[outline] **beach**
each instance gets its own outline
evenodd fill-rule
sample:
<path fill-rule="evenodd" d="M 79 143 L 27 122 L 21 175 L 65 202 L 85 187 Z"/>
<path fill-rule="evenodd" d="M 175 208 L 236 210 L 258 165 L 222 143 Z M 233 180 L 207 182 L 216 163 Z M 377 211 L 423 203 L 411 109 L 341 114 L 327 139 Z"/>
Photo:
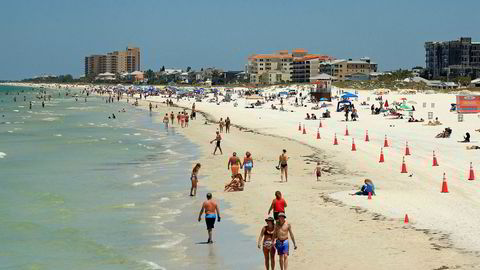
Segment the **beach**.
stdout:
<path fill-rule="evenodd" d="M 218 223 L 214 232 L 214 245 L 193 245 L 186 254 L 196 254 L 187 262 L 194 264 L 202 261 L 202 254 L 211 260 L 211 246 L 217 250 L 218 256 L 205 265 L 196 265 L 202 269 L 215 269 L 221 256 L 224 269 L 234 269 L 232 265 L 248 264 L 248 269 L 263 269 L 263 255 L 255 243 L 276 190 L 281 191 L 289 205 L 286 209 L 287 220 L 292 226 L 299 249 L 290 251 L 290 269 L 386 269 L 480 269 L 480 238 L 476 230 L 480 222 L 478 180 L 468 181 L 469 163 L 473 164 L 477 172 L 480 165 L 479 150 L 466 150 L 466 146 L 477 145 L 480 134 L 474 130 L 480 128 L 478 115 L 464 115 L 464 122 L 458 122 L 457 114 L 449 111 L 450 104 L 455 102 L 455 94 L 406 94 L 392 93 L 384 96 L 390 103 L 404 98 L 415 105 L 414 117 L 427 119 L 422 123 L 408 123 L 408 112 L 402 120 L 390 116 L 372 115 L 369 106 L 360 106 L 363 101 L 372 104 L 377 96 L 370 91 L 358 91 L 359 98 L 353 102 L 358 110 L 359 120 L 345 122 L 343 113 L 334 113 L 334 106 L 329 107 L 333 118 L 318 120 L 304 120 L 306 113 L 319 112 L 310 110 L 313 104 L 302 107 L 294 106 L 292 98 L 285 100 L 285 111 L 271 110 L 269 102 L 261 108 L 251 109 L 244 108 L 242 98 L 237 99 L 239 106 L 224 102 L 219 103 L 196 102 L 197 119 L 189 121 L 189 128 L 180 128 L 176 121 L 173 127 L 174 136 L 184 136 L 198 148 L 199 155 L 184 166 L 185 197 L 189 191 L 188 175 L 195 163 L 200 162 L 199 185 L 196 201 L 201 202 L 207 192 L 212 192 L 215 199 L 228 206 L 225 212 L 236 224 Z M 251 151 L 254 161 L 251 182 L 247 182 L 243 192 L 223 193 L 223 187 L 230 179 L 227 162 L 233 151 L 242 159 L 246 151 Z M 165 96 L 152 96 L 139 101 L 139 108 L 147 115 L 149 101 L 158 107 L 153 109 L 153 122 L 161 127 L 164 114 L 173 111 L 175 115 L 184 108 L 190 109 L 195 99 L 183 98 L 172 107 L 164 105 Z M 228 117 L 232 120 L 231 134 L 221 133 L 223 154 L 212 155 L 214 145 L 209 143 L 215 136 L 219 119 Z M 286 149 L 289 157 L 289 177 L 287 183 L 281 183 L 279 172 L 275 167 L 282 149 Z M 365 178 L 371 179 L 377 187 L 376 194 L 370 201 L 366 196 L 349 196 L 359 189 Z M 202 240 L 206 235 L 203 223 L 198 223 L 195 236 L 181 240 L 182 245 L 190 245 Z M 253 254 L 235 262 L 230 252 L 225 253 L 238 238 L 243 245 L 237 252 Z M 195 220 L 198 214 L 197 204 L 192 204 L 190 212 L 185 212 L 176 220 Z M 404 157 L 408 173 L 400 173 L 407 140 L 412 155 Z M 451 138 L 433 138 L 446 127 L 451 127 L 453 131 Z M 442 125 L 427 126 L 429 112 L 433 112 L 433 118 L 438 117 Z M 468 130 L 472 136 L 472 144 L 457 143 Z M 322 169 L 322 175 L 318 183 L 313 172 L 318 161 Z M 441 193 L 444 171 L 448 182 L 449 193 Z M 385 163 L 378 163 L 382 146 L 385 157 Z M 433 150 L 440 166 L 432 166 Z M 305 126 L 306 135 L 298 130 L 298 125 Z M 355 138 L 356 151 L 351 151 L 352 139 Z M 242 233 L 239 235 L 226 227 L 234 227 Z M 409 224 L 404 223 L 405 213 L 409 216 Z M 339 145 L 332 145 L 335 134 Z M 370 141 L 364 141 L 367 129 Z M 386 135 L 389 146 L 383 148 Z M 176 156 L 170 155 L 169 160 L 174 161 Z M 280 107 L 278 99 L 272 103 Z M 350 135 L 344 136 L 347 128 Z M 317 139 L 317 130 L 321 138 Z"/>
<path fill-rule="evenodd" d="M 360 122 L 342 122 L 343 113 L 333 113 L 332 118 L 322 120 L 321 140 L 315 139 L 319 121 L 306 121 L 302 118 L 309 109 L 296 106 L 294 113 L 259 109 L 236 108 L 230 103 L 196 103 L 196 108 L 213 121 L 229 116 L 235 126 L 230 134 L 222 134 L 224 155 L 212 156 L 213 146 L 208 144 L 218 127 L 214 122 L 204 126 L 204 120 L 191 121 L 189 128 L 179 129 L 182 133 L 201 146 L 204 156 L 200 161 L 204 166 L 201 171 L 208 171 L 209 177 L 199 184 L 213 190 L 218 190 L 215 195 L 231 203 L 235 221 L 249 225 L 245 232 L 254 237 L 258 235 L 275 191 L 280 189 L 289 203 L 286 211 L 296 236 L 299 247 L 290 257 L 291 264 L 300 269 L 312 269 L 321 264 L 327 269 L 354 269 L 367 256 L 374 254 L 369 265 L 370 269 L 383 269 L 388 266 L 397 269 L 437 269 L 442 267 L 468 269 L 476 269 L 480 266 L 479 249 L 479 239 L 476 229 L 479 219 L 478 181 L 467 181 L 469 164 L 480 164 L 479 154 L 473 150 L 465 150 L 466 145 L 457 143 L 468 130 L 474 137 L 473 128 L 478 129 L 478 115 L 465 115 L 464 122 L 458 123 L 456 114 L 449 112 L 450 104 L 454 102 L 455 95 L 437 94 L 397 95 L 391 94 L 384 96 L 391 102 L 404 96 L 417 103 L 415 117 L 428 119 L 427 113 L 432 110 L 444 125 L 438 126 L 423 126 L 427 123 L 408 123 L 406 119 L 392 120 L 376 115 L 370 115 L 369 107 L 359 108 Z M 228 158 L 234 150 L 242 157 L 246 151 L 251 151 L 255 162 L 252 178 L 243 192 L 225 193 L 221 189 L 228 180 L 229 174 L 226 168 Z M 354 197 L 347 195 L 359 188 L 365 178 L 373 179 L 378 189 L 377 194 L 371 201 L 361 196 Z M 279 174 L 275 167 L 282 149 L 287 149 L 289 156 L 289 183 L 279 183 Z M 405 159 L 409 174 L 400 174 L 406 140 L 413 154 Z M 452 127 L 455 135 L 448 139 L 434 139 L 435 135 L 447 126 Z M 316 182 L 313 173 L 317 159 L 321 162 L 324 171 L 320 182 Z M 450 194 L 440 194 L 443 172 L 447 173 Z M 390 146 L 384 148 L 386 163 L 378 164 L 379 155 L 386 135 Z M 436 151 L 440 167 L 432 167 L 432 151 Z M 175 104 L 190 108 L 193 101 L 183 100 Z M 299 122 L 305 125 L 307 131 L 305 135 L 297 130 Z M 351 152 L 351 138 L 355 138 L 357 152 Z M 364 142 L 364 135 L 367 128 L 371 142 Z M 411 223 L 404 225 L 405 213 L 409 215 Z M 336 132 L 339 145 L 333 146 L 333 137 Z M 363 95 L 374 97 L 369 93 L 360 92 L 361 100 L 366 100 Z M 343 136 L 347 125 L 350 136 Z M 162 98 L 152 96 L 151 100 L 162 101 Z M 422 108 L 422 103 L 428 101 L 428 108 Z"/>

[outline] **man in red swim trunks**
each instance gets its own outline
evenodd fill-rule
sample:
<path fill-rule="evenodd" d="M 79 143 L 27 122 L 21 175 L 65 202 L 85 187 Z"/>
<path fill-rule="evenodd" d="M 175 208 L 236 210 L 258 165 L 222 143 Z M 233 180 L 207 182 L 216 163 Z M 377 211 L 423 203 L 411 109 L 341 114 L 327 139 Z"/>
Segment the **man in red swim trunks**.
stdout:
<path fill-rule="evenodd" d="M 285 213 L 285 207 L 287 207 L 287 203 L 286 202 L 282 197 L 282 195 L 280 191 L 276 191 L 275 194 L 275 198 L 272 202 L 268 212 L 268 214 L 269 216 L 271 212 L 273 209 L 273 215 L 275 220 L 278 220 L 278 217 L 279 213 Z"/>

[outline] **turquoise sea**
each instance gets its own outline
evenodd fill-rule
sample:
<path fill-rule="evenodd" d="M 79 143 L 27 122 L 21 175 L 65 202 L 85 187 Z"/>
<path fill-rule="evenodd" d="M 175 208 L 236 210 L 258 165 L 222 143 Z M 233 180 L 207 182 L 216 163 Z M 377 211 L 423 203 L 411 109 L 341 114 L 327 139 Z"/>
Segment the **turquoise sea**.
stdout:
<path fill-rule="evenodd" d="M 53 90 L 0 86 L 0 269 L 254 269 L 262 266 L 263 256 L 256 248 L 255 241 L 239 232 L 244 228 L 231 222 L 227 215 L 216 227 L 213 245 L 200 244 L 206 240 L 205 224 L 196 222 L 199 209 L 207 191 L 200 188 L 196 198 L 189 198 L 189 176 L 192 165 L 199 154 L 197 147 L 172 129 L 166 131 L 162 123 L 155 123 L 150 113 L 122 102 L 106 103 L 102 97 L 88 97 L 87 102 L 79 91 L 67 90 Z M 42 109 L 39 91 L 46 91 L 51 97 Z M 113 112 L 117 119 L 109 119 Z M 74 99 L 73 94 L 78 94 L 78 100 Z M 222 208 L 229 207 L 220 202 Z M 33 106 L 29 109 L 30 100 Z"/>

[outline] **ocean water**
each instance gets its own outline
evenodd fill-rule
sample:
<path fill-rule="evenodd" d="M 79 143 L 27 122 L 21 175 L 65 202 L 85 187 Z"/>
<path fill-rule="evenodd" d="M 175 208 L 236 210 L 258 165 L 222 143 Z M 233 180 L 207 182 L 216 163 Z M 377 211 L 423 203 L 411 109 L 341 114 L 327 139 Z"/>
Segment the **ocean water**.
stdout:
<path fill-rule="evenodd" d="M 45 90 L 52 98 L 43 109 L 37 96 L 40 89 L 0 86 L 0 269 L 254 269 L 262 265 L 263 255 L 255 248 L 255 241 L 239 232 L 244 228 L 230 221 L 227 216 L 216 227 L 213 245 L 201 244 L 207 237 L 204 223 L 195 222 L 206 191 L 200 188 L 196 198 L 189 198 L 189 175 L 192 164 L 199 154 L 198 148 L 172 129 L 166 130 L 161 123 L 155 123 L 149 113 L 122 102 L 107 104 L 102 97 L 89 97 L 86 103 L 80 92 L 78 102 L 71 95 L 75 91 L 65 90 Z M 113 112 L 117 119 L 107 119 Z M 29 101 L 33 101 L 33 109 L 29 109 Z M 124 107 L 127 113 L 119 112 Z"/>

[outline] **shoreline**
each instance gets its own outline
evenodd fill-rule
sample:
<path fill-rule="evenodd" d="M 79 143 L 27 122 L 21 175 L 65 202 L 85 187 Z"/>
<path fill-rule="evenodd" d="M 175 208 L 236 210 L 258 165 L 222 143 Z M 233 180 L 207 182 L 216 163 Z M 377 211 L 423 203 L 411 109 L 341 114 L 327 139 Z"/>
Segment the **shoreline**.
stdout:
<path fill-rule="evenodd" d="M 278 178 L 278 173 L 274 171 L 271 165 L 260 165 L 258 169 L 263 179 L 256 180 L 257 164 L 252 177 L 252 183 L 246 183 L 246 191 L 234 193 L 215 192 L 232 206 L 231 212 L 235 222 L 248 226 L 243 231 L 256 239 L 266 211 L 254 209 L 260 207 L 267 208 L 275 189 L 287 190 L 286 197 L 290 207 L 287 211 L 288 220 L 292 221 L 299 249 L 291 253 L 290 260 L 295 268 L 300 267 L 310 269 L 326 262 L 334 269 L 342 268 L 354 269 L 366 254 L 362 252 L 372 252 L 381 258 L 375 258 L 377 264 L 369 268 L 382 269 L 398 264 L 398 269 L 411 268 L 425 269 L 446 267 L 468 269 L 480 265 L 477 252 L 455 246 L 447 233 L 436 230 L 417 228 L 421 224 L 405 225 L 400 218 L 388 218 L 365 207 L 366 200 L 353 200 L 353 206 L 341 201 L 338 194 L 358 185 L 344 179 L 365 175 L 361 169 L 348 171 L 341 168 L 331 174 L 327 172 L 320 183 L 311 183 L 313 178 L 310 174 L 315 159 L 327 159 L 326 164 L 330 164 L 336 169 L 341 162 L 338 152 L 312 145 L 308 142 L 300 141 L 298 137 L 282 137 L 277 134 L 267 134 L 263 129 L 236 124 L 232 128 L 232 135 L 225 136 L 224 141 L 228 144 L 239 143 L 236 148 L 226 147 L 223 156 L 211 156 L 210 146 L 204 143 L 212 138 L 216 125 L 203 125 L 204 120 L 190 121 L 191 127 L 183 129 L 175 128 L 199 147 L 202 153 L 200 159 L 202 164 L 212 163 L 215 168 L 208 166 L 212 171 L 206 179 L 200 181 L 200 187 L 204 186 L 211 190 L 218 190 L 226 180 L 228 172 L 219 169 L 219 163 L 225 163 L 232 149 L 242 157 L 245 145 L 250 145 L 255 151 L 253 155 L 255 161 L 260 158 L 261 163 L 274 163 L 280 149 L 286 145 L 295 151 L 290 152 L 296 159 L 291 161 L 298 168 L 294 171 L 295 179 L 287 184 L 280 184 L 275 182 Z M 154 97 L 155 100 L 141 100 L 139 108 L 151 102 L 159 103 L 159 110 L 177 111 L 183 107 L 167 107 L 160 101 L 160 97 Z M 327 224 L 312 224 L 305 220 L 309 215 Z M 207 111 L 200 116 L 213 122 L 217 119 Z M 292 187 L 290 183 L 302 180 L 305 184 Z M 345 257 L 350 258 L 351 262 L 337 262 Z M 261 150 L 267 150 L 268 155 L 256 153 Z M 313 244 L 309 241 L 304 244 L 306 238 L 320 244 Z M 328 243 L 328 248 L 321 246 L 324 242 Z M 344 138 L 339 138 L 340 142 L 345 144 Z M 368 237 L 373 231 L 375 238 Z M 269 194 L 263 194 L 262 190 L 267 190 Z M 260 205 L 251 202 L 261 201 Z M 315 210 L 304 209 L 310 207 Z M 317 235 L 327 233 L 321 237 Z M 160 115 L 158 121 L 162 120 Z"/>

